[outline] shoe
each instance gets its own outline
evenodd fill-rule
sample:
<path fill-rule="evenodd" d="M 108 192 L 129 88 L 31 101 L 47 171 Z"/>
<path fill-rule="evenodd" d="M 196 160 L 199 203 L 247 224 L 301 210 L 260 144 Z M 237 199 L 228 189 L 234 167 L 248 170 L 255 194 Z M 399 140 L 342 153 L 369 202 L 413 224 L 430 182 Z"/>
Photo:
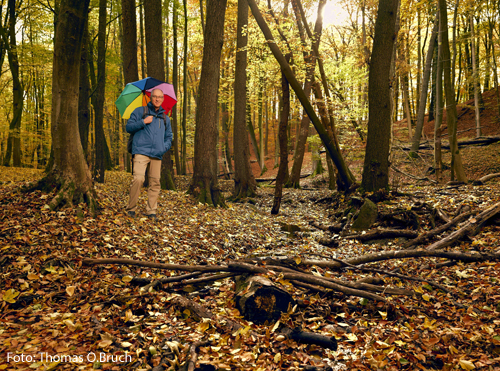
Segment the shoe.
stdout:
<path fill-rule="evenodd" d="M 127 213 L 129 217 L 134 218 L 135 218 L 135 213 L 136 215 L 135 211 L 128 211 Z"/>
<path fill-rule="evenodd" d="M 158 219 L 156 214 L 148 214 L 147 216 L 150 220 L 157 221 Z"/>

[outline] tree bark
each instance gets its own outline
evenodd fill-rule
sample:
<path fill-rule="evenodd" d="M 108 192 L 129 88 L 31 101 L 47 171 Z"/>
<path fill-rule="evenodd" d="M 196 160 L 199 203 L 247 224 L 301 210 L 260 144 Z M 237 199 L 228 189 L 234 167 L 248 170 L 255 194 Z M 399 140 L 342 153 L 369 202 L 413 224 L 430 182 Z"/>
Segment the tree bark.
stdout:
<path fill-rule="evenodd" d="M 97 81 L 95 93 L 94 108 L 95 151 L 93 171 L 93 179 L 99 183 L 104 183 L 106 164 L 106 148 L 105 144 L 106 140 L 104 132 L 104 104 L 105 94 L 106 72 L 106 41 L 107 37 L 106 32 L 107 17 L 106 0 L 99 0 L 98 44 L 97 69 Z"/>
<path fill-rule="evenodd" d="M 82 42 L 82 47 L 80 65 L 79 99 L 78 122 L 80 137 L 85 157 L 88 153 L 88 139 L 90 123 L 90 113 L 89 100 L 90 88 L 88 64 L 88 49 L 89 45 L 88 38 L 89 37 L 88 30 L 88 18 L 85 25 L 85 27 Z"/>
<path fill-rule="evenodd" d="M 7 142 L 7 149 L 3 164 L 5 166 L 10 166 L 11 160 L 14 167 L 19 167 L 22 165 L 21 156 L 21 125 L 24 101 L 24 90 L 20 75 L 20 68 L 17 50 L 16 39 L 16 23 L 17 19 L 16 0 L 9 0 L 7 5 L 8 7 L 9 21 L 8 38 L 4 31 L 2 35 L 4 45 L 7 49 L 9 66 L 11 72 L 13 84 L 12 86 L 13 90 L 13 117 L 9 126 L 9 132 Z"/>
<path fill-rule="evenodd" d="M 281 81 L 282 87 L 282 95 L 280 105 L 281 108 L 280 113 L 280 121 L 279 125 L 278 138 L 280 154 L 280 159 L 278 173 L 276 179 L 275 192 L 271 214 L 275 215 L 279 213 L 281 203 L 283 184 L 285 183 L 288 173 L 288 160 L 287 135 L 288 119 L 290 111 L 290 90 L 288 81 L 283 71 L 282 72 L 282 77 Z M 289 54 L 286 57 L 287 63 L 292 54 Z"/>
<path fill-rule="evenodd" d="M 424 125 L 425 111 L 427 103 L 428 89 L 430 77 L 431 66 L 434 52 L 434 48 L 438 30 L 439 24 L 439 16 L 437 13 L 436 15 L 433 28 L 426 57 L 425 67 L 421 89 L 419 96 L 420 97 L 416 124 L 414 135 L 412 141 L 412 146 L 410 152 L 410 156 L 414 156 L 418 150 L 422 134 L 423 127 Z"/>
<path fill-rule="evenodd" d="M 390 67 L 392 63 L 393 47 L 396 38 L 395 29 L 399 0 L 380 0 L 375 29 L 374 41 L 369 74 L 369 87 L 368 91 L 369 107 L 369 116 L 367 142 L 362 181 L 362 186 L 366 192 L 389 188 L 389 156 L 391 132 L 391 110 L 390 87 Z"/>
<path fill-rule="evenodd" d="M 87 203 L 92 214 L 97 212 L 97 197 L 94 190 L 91 175 L 86 162 L 81 144 L 77 122 L 78 114 L 78 88 L 82 38 L 88 11 L 89 0 L 62 0 L 57 23 L 54 50 L 52 84 L 52 124 L 51 128 L 53 156 L 52 164 L 47 175 L 30 189 L 42 188 L 48 190 L 53 190 L 55 186 L 59 191 L 49 204 L 52 210 L 65 204 L 70 206 L 83 202 Z"/>
<path fill-rule="evenodd" d="M 471 39 L 472 61 L 472 67 L 473 73 L 472 80 L 473 78 L 474 100 L 475 111 L 476 133 L 476 137 L 480 137 L 481 135 L 480 109 L 479 102 L 479 96 L 480 92 L 479 90 L 478 75 L 476 66 L 477 62 L 476 47 L 474 24 L 473 13 L 470 16 Z"/>
<path fill-rule="evenodd" d="M 266 322 L 274 322 L 278 320 L 283 312 L 286 313 L 290 304 L 293 305 L 294 301 L 291 295 L 287 292 L 279 288 L 270 280 L 263 276 L 255 275 L 249 276 L 246 274 L 236 278 L 235 298 L 236 306 L 240 311 L 246 320 L 253 322 L 257 324 L 262 324 Z"/>
<path fill-rule="evenodd" d="M 246 122 L 247 95 L 247 77 L 246 73 L 247 63 L 247 51 L 248 35 L 246 31 L 248 24 L 248 4 L 246 0 L 238 0 L 237 31 L 236 59 L 235 63 L 234 102 L 234 129 L 233 140 L 234 162 L 234 189 L 233 196 L 238 199 L 255 196 L 256 184 L 250 165 L 250 153 L 248 133 Z"/>
<path fill-rule="evenodd" d="M 218 132 L 217 112 L 218 108 L 218 95 L 221 53 L 223 42 L 226 0 L 207 0 L 207 14 L 204 43 L 202 66 L 199 89 L 199 102 L 196 117 L 194 165 L 193 177 L 188 192 L 200 202 L 215 206 L 224 205 L 224 199 L 218 184 L 217 164 L 218 156 L 217 152 Z"/>
<path fill-rule="evenodd" d="M 123 54 L 122 57 L 124 80 L 124 84 L 125 84 L 139 80 L 138 62 L 137 55 L 137 32 L 136 11 L 135 0 L 122 0 L 122 13 L 123 33 L 122 50 Z M 126 151 L 125 159 L 126 163 L 126 169 L 130 172 L 131 166 L 131 155 Z M 129 135 L 125 132 L 126 120 L 123 125 L 123 131 L 126 144 Z"/>
<path fill-rule="evenodd" d="M 146 45 L 147 67 L 147 76 L 163 81 L 165 74 L 163 39 L 162 4 L 161 0 L 145 0 L 144 5 L 146 10 L 144 20 L 146 25 L 145 29 Z M 173 179 L 173 165 L 171 159 L 172 150 L 178 158 L 178 134 L 176 121 L 172 120 L 172 129 L 174 138 L 172 148 L 164 154 L 162 159 L 161 176 L 160 181 L 162 189 L 174 190 L 175 186 Z M 176 161 L 177 170 L 179 168 L 178 161 Z"/>
<path fill-rule="evenodd" d="M 448 133 L 450 145 L 450 149 L 452 156 L 452 180 L 454 179 L 453 174 L 454 172 L 459 182 L 466 182 L 467 178 L 464 171 L 460 154 L 457 142 L 457 113 L 454 92 L 453 81 L 451 81 L 451 71 L 450 52 L 448 38 L 447 15 L 446 0 L 439 0 L 439 8 L 441 20 L 440 25 L 440 32 L 442 36 L 442 58 L 443 64 L 444 86 L 446 100 Z"/>

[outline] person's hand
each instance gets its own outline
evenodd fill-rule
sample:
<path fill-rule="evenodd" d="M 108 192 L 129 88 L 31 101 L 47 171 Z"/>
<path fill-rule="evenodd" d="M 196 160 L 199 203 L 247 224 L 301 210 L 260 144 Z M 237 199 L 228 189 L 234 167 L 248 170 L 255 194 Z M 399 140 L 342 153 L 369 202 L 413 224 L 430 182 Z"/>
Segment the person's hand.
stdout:
<path fill-rule="evenodd" d="M 148 116 L 144 118 L 144 122 L 146 125 L 151 123 L 153 120 L 153 116 L 148 115 Z"/>

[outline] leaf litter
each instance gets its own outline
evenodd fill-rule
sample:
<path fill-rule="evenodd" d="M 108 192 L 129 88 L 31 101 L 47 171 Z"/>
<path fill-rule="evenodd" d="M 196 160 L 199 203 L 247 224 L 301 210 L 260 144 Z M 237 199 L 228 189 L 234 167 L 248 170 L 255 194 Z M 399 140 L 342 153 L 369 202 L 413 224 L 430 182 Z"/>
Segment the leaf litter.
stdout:
<path fill-rule="evenodd" d="M 162 191 L 159 203 L 159 222 L 152 223 L 142 215 L 132 220 L 125 216 L 124 209 L 128 195 L 130 175 L 122 172 L 108 172 L 105 185 L 96 184 L 102 208 L 99 216 L 79 218 L 75 209 L 52 211 L 45 206 L 49 196 L 36 192 L 25 194 L 18 192 L 19 186 L 42 175 L 37 170 L 2 168 L 0 195 L 0 296 L 0 369 L 97 369 L 176 370 L 186 366 L 191 358 L 190 346 L 199 341 L 197 365 L 210 365 L 219 370 L 344 369 L 348 370 L 385 369 L 390 370 L 413 369 L 475 369 L 498 370 L 500 366 L 500 319 L 499 261 L 438 266 L 439 259 L 423 258 L 384 261 L 368 265 L 387 271 L 433 280 L 452 292 L 447 293 L 425 283 L 376 274 L 389 285 L 414 290 L 417 296 L 385 296 L 389 303 L 381 303 L 333 292 L 312 292 L 284 282 L 283 286 L 292 293 L 300 307 L 283 314 L 281 320 L 312 332 L 335 337 L 340 345 L 336 351 L 294 342 L 274 330 L 279 324 L 256 325 L 245 320 L 234 305 L 234 281 L 229 278 L 204 286 L 167 284 L 145 292 L 135 281 L 145 282 L 182 273 L 158 269 L 124 265 L 82 266 L 83 258 L 124 258 L 173 264 L 214 265 L 247 257 L 283 256 L 296 259 L 344 259 L 373 252 L 398 249 L 401 242 L 396 239 L 367 244 L 333 235 L 339 242 L 334 249 L 317 242 L 324 232 L 311 227 L 312 223 L 328 224 L 336 212 L 321 200 L 333 196 L 327 189 L 286 190 L 279 216 L 270 216 L 272 188 L 263 187 L 252 203 L 229 203 L 229 208 L 213 208 L 197 203 L 183 192 Z M 500 200 L 500 188 L 490 183 L 486 186 L 438 187 L 409 186 L 399 189 L 400 196 L 378 205 L 387 214 L 397 207 L 411 207 L 423 201 L 452 215 L 464 204 L 479 211 Z M 500 229 L 496 224 L 482 228 L 481 233 L 455 247 L 462 251 L 499 251 Z M 219 319 L 198 319 L 188 310 L 181 310 L 171 303 L 180 294 L 210 310 Z M 312 267 L 315 274 L 348 281 L 364 278 L 367 273 L 355 270 L 330 271 L 326 268 Z M 237 321 L 242 327 L 231 334 L 224 330 L 224 320 Z M 433 227 L 424 222 L 420 228 L 427 231 Z"/>

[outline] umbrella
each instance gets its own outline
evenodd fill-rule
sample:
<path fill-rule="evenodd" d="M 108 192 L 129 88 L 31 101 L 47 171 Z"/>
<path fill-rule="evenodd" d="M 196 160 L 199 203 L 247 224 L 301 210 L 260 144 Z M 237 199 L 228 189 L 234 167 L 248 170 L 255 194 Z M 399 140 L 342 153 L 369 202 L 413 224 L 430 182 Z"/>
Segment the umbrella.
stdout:
<path fill-rule="evenodd" d="M 135 82 L 128 83 L 118 98 L 115 103 L 123 119 L 128 119 L 135 108 L 146 105 L 151 99 L 151 92 L 155 89 L 160 89 L 164 95 L 162 106 L 168 114 L 177 101 L 173 85 L 161 81 L 151 77 L 146 78 Z"/>

